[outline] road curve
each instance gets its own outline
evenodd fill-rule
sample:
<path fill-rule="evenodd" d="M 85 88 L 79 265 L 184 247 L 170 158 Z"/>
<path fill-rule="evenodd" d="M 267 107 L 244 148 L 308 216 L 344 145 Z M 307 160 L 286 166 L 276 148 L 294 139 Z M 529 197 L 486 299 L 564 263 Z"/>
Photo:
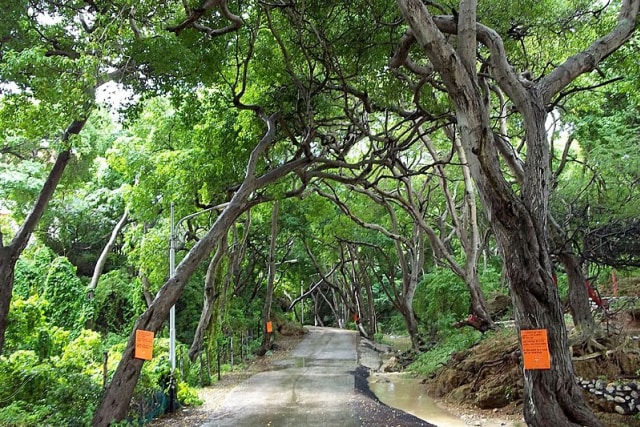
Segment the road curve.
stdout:
<path fill-rule="evenodd" d="M 353 372 L 356 368 L 357 358 L 356 346 L 357 336 L 355 332 L 336 329 L 308 327 L 309 332 L 303 341 L 290 353 L 289 357 L 278 362 L 273 370 L 257 374 L 242 383 L 228 395 L 222 406 L 202 427 L 220 427 L 231 426 L 235 427 L 278 426 L 336 426 L 347 427 L 360 425 L 351 402 L 354 396 L 354 379 Z"/>

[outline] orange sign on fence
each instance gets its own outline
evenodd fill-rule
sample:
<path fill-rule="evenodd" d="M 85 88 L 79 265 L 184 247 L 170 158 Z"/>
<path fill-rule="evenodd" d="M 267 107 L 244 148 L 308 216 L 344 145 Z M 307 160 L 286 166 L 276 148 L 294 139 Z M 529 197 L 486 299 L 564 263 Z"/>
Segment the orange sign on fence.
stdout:
<path fill-rule="evenodd" d="M 267 322 L 266 323 L 266 329 L 267 333 L 272 333 L 273 331 L 273 326 L 271 321 Z"/>
<path fill-rule="evenodd" d="M 544 370 L 551 368 L 550 355 L 548 345 L 548 337 L 546 329 L 538 329 L 534 330 L 522 330 L 521 335 L 524 369 L 529 370 L 539 369 Z"/>
<path fill-rule="evenodd" d="M 139 359 L 148 360 L 152 360 L 154 332 L 143 330 L 136 330 L 136 335 L 135 350 L 134 357 Z"/>

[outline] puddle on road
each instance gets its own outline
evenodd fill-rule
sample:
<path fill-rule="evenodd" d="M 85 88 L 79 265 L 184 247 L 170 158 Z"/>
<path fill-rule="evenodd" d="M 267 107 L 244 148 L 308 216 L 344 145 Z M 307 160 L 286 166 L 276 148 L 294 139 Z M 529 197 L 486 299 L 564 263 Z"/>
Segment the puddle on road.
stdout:
<path fill-rule="evenodd" d="M 402 410 L 415 416 L 438 426 L 455 427 L 469 427 L 461 419 L 451 414 L 437 405 L 435 401 L 427 395 L 424 385 L 420 383 L 418 379 L 410 378 L 396 374 L 372 374 L 369 378 L 369 385 L 370 389 L 378 398 L 381 401 L 387 405 Z"/>

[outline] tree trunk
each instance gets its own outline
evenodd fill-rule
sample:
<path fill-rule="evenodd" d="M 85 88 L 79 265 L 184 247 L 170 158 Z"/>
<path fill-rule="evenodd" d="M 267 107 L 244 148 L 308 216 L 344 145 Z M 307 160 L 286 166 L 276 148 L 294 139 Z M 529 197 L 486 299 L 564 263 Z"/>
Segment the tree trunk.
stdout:
<path fill-rule="evenodd" d="M 414 37 L 439 74 L 456 108 L 457 126 L 473 179 L 476 183 L 490 223 L 502 254 L 512 296 L 517 331 L 536 329 L 547 329 L 551 370 L 524 370 L 524 414 L 526 422 L 533 426 L 597 426 L 601 425 L 587 405 L 575 380 L 564 321 L 556 286 L 553 281 L 546 234 L 550 181 L 548 145 L 545 126 L 546 104 L 561 90 L 579 75 L 593 69 L 599 61 L 618 47 L 632 34 L 638 10 L 638 1 L 624 2 L 618 27 L 610 34 L 592 44 L 587 50 L 572 57 L 536 83 L 520 78 L 508 62 L 501 39 L 495 32 L 477 23 L 476 14 L 477 1 L 460 1 L 459 19 L 441 17 L 438 21 L 442 29 L 458 36 L 456 50 L 448 41 L 421 0 L 398 0 L 403 17 L 410 26 Z M 487 104 L 483 92 L 487 91 L 486 82 L 476 74 L 476 49 L 479 40 L 491 51 L 490 63 L 492 76 L 509 97 L 522 117 L 527 147 L 527 155 L 520 194 L 516 194 L 502 173 Z"/>
<path fill-rule="evenodd" d="M 402 302 L 403 306 L 402 313 L 412 345 L 412 349 L 417 352 L 419 351 L 421 346 L 424 344 L 423 340 L 419 337 L 418 325 L 413 307 L 413 297 L 409 298 L 403 298 Z"/>
<path fill-rule="evenodd" d="M 103 250 L 96 263 L 88 291 L 89 297 L 92 298 L 105 265 L 110 251 L 116 242 L 117 236 L 125 224 L 128 216 L 128 211 L 126 208 L 121 218 L 113 229 L 109 240 L 103 249 Z"/>
<path fill-rule="evenodd" d="M 5 338 L 14 281 L 15 267 L 18 259 L 24 250 L 34 230 L 42 216 L 62 177 L 65 169 L 71 157 L 71 149 L 67 148 L 59 154 L 40 192 L 32 210 L 8 246 L 4 246 L 3 237 L 0 232 L 0 354 L 2 354 Z M 85 125 L 87 118 L 73 121 L 65 131 L 62 137 L 62 143 L 66 145 L 72 135 L 79 133 Z"/>
<path fill-rule="evenodd" d="M 193 363 L 202 350 L 206 332 L 209 328 L 214 310 L 214 305 L 220 296 L 220 292 L 217 288 L 220 284 L 219 269 L 220 263 L 227 250 L 226 239 L 223 239 L 220 243 L 216 252 L 210 261 L 205 278 L 204 291 L 204 301 L 200 319 L 194 335 L 193 341 L 188 352 L 188 356 Z"/>
<path fill-rule="evenodd" d="M 271 319 L 271 308 L 275 284 L 276 264 L 275 260 L 276 254 L 276 243 L 278 232 L 278 228 L 277 224 L 279 205 L 278 201 L 275 201 L 273 205 L 271 224 L 271 234 L 268 263 L 267 267 L 268 271 L 266 292 L 262 315 L 263 338 L 261 346 L 257 353 L 259 356 L 263 356 L 272 346 L 273 337 L 272 332 L 267 331 L 266 325 Z"/>
<path fill-rule="evenodd" d="M 477 317 L 478 321 L 477 326 L 473 325 L 480 331 L 485 332 L 490 329 L 495 329 L 495 325 L 487 308 L 484 296 L 483 296 L 480 282 L 477 271 L 477 263 L 473 264 L 474 265 L 468 263 L 466 266 L 465 283 L 470 294 L 471 314 Z M 474 271 L 469 272 L 469 269 L 473 269 Z"/>
<path fill-rule="evenodd" d="M 6 247 L 0 247 L 0 355 L 4 345 L 6 326 L 7 328 L 10 305 L 14 280 L 15 266 L 20 254 L 11 246 Z"/>
<path fill-rule="evenodd" d="M 594 336 L 597 329 L 596 323 L 592 314 L 589 300 L 589 296 L 585 285 L 586 279 L 583 273 L 580 261 L 575 254 L 571 253 L 561 252 L 558 256 L 566 271 L 569 284 L 569 305 L 575 328 L 575 334 L 571 335 L 570 345 L 578 345 L 584 343 Z"/>
<path fill-rule="evenodd" d="M 92 423 L 94 427 L 108 426 L 114 421 L 119 421 L 125 418 L 142 368 L 143 361 L 134 358 L 135 340 L 135 331 L 141 329 L 156 332 L 161 328 L 169 313 L 170 308 L 174 305 L 182 294 L 189 279 L 197 267 L 225 235 L 238 217 L 253 204 L 248 200 L 255 190 L 279 179 L 294 170 L 304 165 L 306 161 L 288 163 L 259 177 L 256 176 L 257 164 L 262 154 L 275 138 L 275 115 L 265 119 L 268 127 L 267 132 L 251 153 L 244 181 L 236 192 L 227 206 L 218 217 L 210 230 L 189 252 L 176 269 L 173 276 L 162 286 L 152 304 L 137 320 L 117 368 L 94 415 Z"/>

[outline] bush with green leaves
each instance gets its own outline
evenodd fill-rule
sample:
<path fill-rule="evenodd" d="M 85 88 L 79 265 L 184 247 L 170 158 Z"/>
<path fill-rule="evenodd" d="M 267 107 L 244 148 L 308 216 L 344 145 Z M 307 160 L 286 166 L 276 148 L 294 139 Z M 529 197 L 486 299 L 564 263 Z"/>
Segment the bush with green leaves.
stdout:
<path fill-rule="evenodd" d="M 75 426 L 83 426 L 90 425 L 92 415 L 102 391 L 101 375 L 102 369 L 102 341 L 100 335 L 95 332 L 85 330 L 75 339 L 67 344 L 59 354 L 43 359 L 34 350 L 18 350 L 7 356 L 0 357 L 0 390 L 0 425 L 7 426 L 56 425 Z"/>
<path fill-rule="evenodd" d="M 479 342 L 483 336 L 479 331 L 471 328 L 463 328 L 459 329 L 450 328 L 440 331 L 437 344 L 428 351 L 419 354 L 416 360 L 409 366 L 409 370 L 423 376 L 428 376 L 445 364 L 453 353 L 461 351 L 471 347 Z"/>
<path fill-rule="evenodd" d="M 142 292 L 142 286 L 138 278 L 133 279 L 121 270 L 113 270 L 101 276 L 92 301 L 92 317 L 90 323 L 92 328 L 103 333 L 122 334 L 128 333 L 139 315 L 144 311 L 145 307 Z"/>
<path fill-rule="evenodd" d="M 84 326 L 90 312 L 90 305 L 86 293 L 86 287 L 77 275 L 75 266 L 71 264 L 67 258 L 58 256 L 48 249 L 40 247 L 33 247 L 17 262 L 14 289 L 14 298 L 18 297 L 26 300 L 30 297 L 37 296 L 42 302 L 44 308 L 43 312 L 49 323 L 73 332 L 76 336 Z"/>
<path fill-rule="evenodd" d="M 423 276 L 421 282 L 417 288 L 414 300 L 414 308 L 416 315 L 420 320 L 422 326 L 430 330 L 438 330 L 449 327 L 454 322 L 467 317 L 469 311 L 470 299 L 468 290 L 464 282 L 450 270 L 438 268 Z"/>

